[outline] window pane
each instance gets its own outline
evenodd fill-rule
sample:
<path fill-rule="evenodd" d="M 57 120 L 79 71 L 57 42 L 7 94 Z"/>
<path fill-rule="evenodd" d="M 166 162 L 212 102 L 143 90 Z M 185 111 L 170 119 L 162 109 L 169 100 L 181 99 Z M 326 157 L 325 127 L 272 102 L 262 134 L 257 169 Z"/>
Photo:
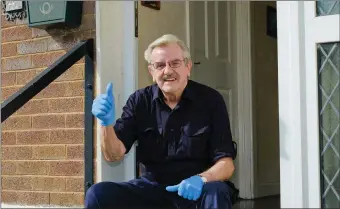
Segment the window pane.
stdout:
<path fill-rule="evenodd" d="M 340 42 L 335 43 L 330 43 L 318 44 L 318 73 L 319 89 L 318 93 L 319 101 L 319 119 L 320 123 L 319 127 L 320 133 L 320 144 L 321 180 L 322 208 L 340 208 L 340 126 L 340 118 L 339 114 L 340 110 L 340 93 L 339 89 L 340 73 Z"/>
<path fill-rule="evenodd" d="M 329 15 L 340 14 L 340 2 L 338 1 L 331 1 L 321 0 L 316 2 L 316 8 L 317 16 L 322 16 Z"/>

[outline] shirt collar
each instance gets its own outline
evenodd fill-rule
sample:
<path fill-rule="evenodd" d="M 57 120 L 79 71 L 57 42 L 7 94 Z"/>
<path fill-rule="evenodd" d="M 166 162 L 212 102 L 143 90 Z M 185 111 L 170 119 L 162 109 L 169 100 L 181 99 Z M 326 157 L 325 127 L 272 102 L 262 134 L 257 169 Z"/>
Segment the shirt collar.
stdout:
<path fill-rule="evenodd" d="M 195 93 L 192 82 L 194 81 L 188 80 L 187 86 L 185 88 L 183 92 L 182 97 L 184 99 L 188 99 L 192 101 L 195 99 Z M 153 89 L 153 95 L 152 99 L 153 101 L 158 98 L 161 99 L 164 97 L 160 89 L 157 84 L 154 84 Z"/>

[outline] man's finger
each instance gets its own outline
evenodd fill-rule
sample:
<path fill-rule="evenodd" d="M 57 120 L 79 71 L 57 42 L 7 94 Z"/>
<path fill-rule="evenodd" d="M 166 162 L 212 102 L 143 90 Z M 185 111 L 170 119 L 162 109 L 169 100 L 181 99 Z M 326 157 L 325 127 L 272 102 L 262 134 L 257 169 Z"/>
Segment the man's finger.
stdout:
<path fill-rule="evenodd" d="M 110 96 L 112 96 L 112 93 L 113 85 L 111 81 L 110 84 L 109 82 L 106 88 L 106 94 Z"/>
<path fill-rule="evenodd" d="M 172 186 L 167 186 L 166 189 L 167 191 L 172 192 L 177 192 L 179 187 L 179 185 L 176 185 Z"/>

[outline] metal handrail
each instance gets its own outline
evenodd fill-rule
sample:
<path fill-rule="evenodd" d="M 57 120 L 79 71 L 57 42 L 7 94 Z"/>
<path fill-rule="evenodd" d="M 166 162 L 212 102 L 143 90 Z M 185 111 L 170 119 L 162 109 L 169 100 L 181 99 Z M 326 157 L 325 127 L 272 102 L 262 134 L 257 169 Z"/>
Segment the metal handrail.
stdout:
<path fill-rule="evenodd" d="M 65 72 L 80 59 L 85 56 L 85 79 L 84 86 L 85 90 L 84 123 L 84 137 L 85 141 L 84 150 L 84 168 L 85 172 L 84 180 L 85 194 L 89 187 L 93 184 L 93 117 L 91 112 L 91 108 L 94 94 L 93 90 L 94 70 L 94 39 L 89 39 L 80 42 L 46 69 L 39 74 L 23 87 L 4 101 L 1 105 L 1 123 L 2 123 L 15 112 L 19 109 L 61 75 Z"/>

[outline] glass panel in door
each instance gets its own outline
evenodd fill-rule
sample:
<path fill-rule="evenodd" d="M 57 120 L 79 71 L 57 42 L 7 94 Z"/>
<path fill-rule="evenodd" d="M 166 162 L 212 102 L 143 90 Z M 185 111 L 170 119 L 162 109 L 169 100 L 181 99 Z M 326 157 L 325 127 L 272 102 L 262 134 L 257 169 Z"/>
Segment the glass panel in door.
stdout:
<path fill-rule="evenodd" d="M 319 103 L 319 131 L 320 149 L 321 189 L 321 198 L 322 208 L 340 208 L 340 126 L 340 118 L 339 114 L 340 110 L 340 92 L 339 88 L 340 76 L 340 42 L 335 42 L 331 43 L 322 43 L 317 45 L 318 69 L 318 83 L 319 89 L 318 93 Z"/>

